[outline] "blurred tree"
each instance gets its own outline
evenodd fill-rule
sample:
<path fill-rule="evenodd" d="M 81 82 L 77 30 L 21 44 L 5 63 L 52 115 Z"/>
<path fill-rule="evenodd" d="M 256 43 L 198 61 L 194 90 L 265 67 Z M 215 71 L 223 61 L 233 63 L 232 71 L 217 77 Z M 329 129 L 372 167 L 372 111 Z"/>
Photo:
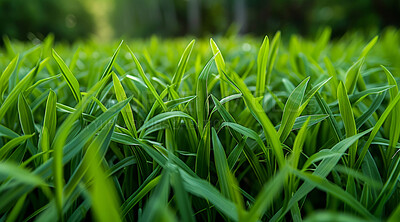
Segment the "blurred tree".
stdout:
<path fill-rule="evenodd" d="M 326 0 L 322 1 L 312 0 L 149 0 L 145 1 L 137 0 L 116 0 L 116 4 L 113 22 L 117 35 L 126 34 L 132 36 L 146 36 L 155 34 L 166 36 L 173 36 L 189 34 L 201 35 L 225 33 L 231 24 L 236 24 L 240 32 L 261 35 L 281 30 L 289 34 L 294 32 L 306 35 L 314 35 L 319 28 L 325 26 L 332 27 L 334 37 L 340 35 L 347 31 L 355 29 L 369 32 L 390 25 L 400 26 L 400 0 Z"/>
<path fill-rule="evenodd" d="M 35 38 L 43 39 L 47 34 L 51 33 L 55 34 L 56 39 L 62 39 L 71 41 L 80 38 L 84 38 L 93 32 L 93 21 L 90 15 L 78 0 L 0 0 L 0 36 L 6 35 L 12 38 L 24 40 Z"/>

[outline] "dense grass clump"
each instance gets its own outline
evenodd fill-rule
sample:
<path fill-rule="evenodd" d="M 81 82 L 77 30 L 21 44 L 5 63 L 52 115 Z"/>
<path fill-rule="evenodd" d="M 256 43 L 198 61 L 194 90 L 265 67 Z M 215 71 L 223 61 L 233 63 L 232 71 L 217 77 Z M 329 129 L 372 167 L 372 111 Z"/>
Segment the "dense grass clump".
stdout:
<path fill-rule="evenodd" d="M 330 41 L 330 30 L 326 29 L 313 41 L 294 36 L 287 39 L 278 32 L 271 38 L 231 37 L 191 41 L 187 39 L 161 40 L 156 38 L 102 45 L 93 42 L 77 43 L 73 45 L 54 44 L 51 35 L 38 46 L 5 40 L 0 56 L 0 221 L 54 220 L 143 221 L 221 221 L 298 221 L 302 220 L 321 221 L 400 220 L 399 197 L 400 158 L 398 154 L 400 129 L 400 96 L 398 85 L 400 62 L 400 36 L 396 30 L 387 30 L 378 37 L 366 38 L 356 34 L 349 34 L 336 41 Z"/>

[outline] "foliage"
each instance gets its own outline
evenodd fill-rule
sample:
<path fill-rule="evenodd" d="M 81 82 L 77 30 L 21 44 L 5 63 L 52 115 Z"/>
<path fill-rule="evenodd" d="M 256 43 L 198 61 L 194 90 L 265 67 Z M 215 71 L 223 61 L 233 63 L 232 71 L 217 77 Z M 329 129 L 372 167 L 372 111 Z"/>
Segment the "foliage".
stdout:
<path fill-rule="evenodd" d="M 30 220 L 49 221 L 62 220 L 139 221 L 221 221 L 301 221 L 336 220 L 340 221 L 397 220 L 400 216 L 400 191 L 398 183 L 400 172 L 399 142 L 400 96 L 398 92 L 400 40 L 396 30 L 388 30 L 378 38 L 367 39 L 352 33 L 333 43 L 328 28 L 313 41 L 292 35 L 290 41 L 280 40 L 280 32 L 274 37 L 260 39 L 245 37 L 191 40 L 187 39 L 162 40 L 155 38 L 102 45 L 95 42 L 77 43 L 73 45 L 54 44 L 52 36 L 37 45 L 6 41 L 0 55 L 1 78 L 0 93 L 0 221 Z"/>

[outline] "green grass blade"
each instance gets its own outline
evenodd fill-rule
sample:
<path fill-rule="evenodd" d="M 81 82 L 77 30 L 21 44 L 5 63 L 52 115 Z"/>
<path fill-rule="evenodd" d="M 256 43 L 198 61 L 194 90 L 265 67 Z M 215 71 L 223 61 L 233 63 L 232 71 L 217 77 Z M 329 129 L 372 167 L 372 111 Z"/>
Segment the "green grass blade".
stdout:
<path fill-rule="evenodd" d="M 292 169 L 292 172 L 299 177 L 304 180 L 316 187 L 317 187 L 322 190 L 340 199 L 362 215 L 367 218 L 374 218 L 374 216 L 358 201 L 350 194 L 342 189 L 337 185 L 329 181 L 325 178 L 317 175 Z"/>
<path fill-rule="evenodd" d="M 234 164 L 233 160 L 237 159 L 241 155 L 241 151 L 243 151 L 245 155 L 245 156 L 257 177 L 261 185 L 262 184 L 267 180 L 267 174 L 264 169 L 261 165 L 258 159 L 251 149 L 246 145 L 246 139 L 243 139 L 238 132 L 234 131 L 232 131 L 233 136 L 235 140 L 239 143 L 243 145 L 243 147 L 239 146 L 237 150 L 235 150 L 235 153 L 230 153 L 233 154 L 228 157 L 228 158 L 231 168 Z M 235 119 L 231 116 L 229 112 L 222 106 L 221 102 L 212 95 L 211 96 L 216 107 L 216 108 L 225 122 L 232 123 L 236 123 Z M 254 137 L 256 141 L 257 141 L 259 137 L 258 135 Z M 263 148 L 263 144 L 262 140 L 260 144 Z M 251 133 L 251 131 L 250 134 L 254 135 L 257 133 Z M 242 132 L 245 133 L 249 133 L 249 132 Z"/>
<path fill-rule="evenodd" d="M 281 148 L 281 144 L 278 138 L 279 138 L 278 134 L 275 129 L 270 120 L 264 111 L 261 105 L 258 103 L 245 84 L 239 77 L 235 76 L 234 75 L 235 81 L 234 81 L 227 75 L 228 80 L 235 86 L 237 87 L 242 94 L 247 106 L 252 113 L 260 123 L 263 128 L 265 136 L 270 144 L 280 167 L 283 167 L 285 163 L 285 159 L 283 154 L 283 150 Z"/>
<path fill-rule="evenodd" d="M 205 179 L 209 177 L 210 171 L 209 172 L 210 166 L 210 136 L 211 138 L 210 131 L 210 122 L 207 122 L 206 126 L 204 127 L 203 132 L 201 136 L 201 139 L 198 145 L 196 158 L 195 171 L 198 176 Z"/>
<path fill-rule="evenodd" d="M 344 82 L 340 82 L 338 87 L 337 96 L 337 97 L 339 101 L 339 107 L 341 116 L 344 124 L 346 135 L 347 138 L 357 134 L 357 132 L 356 125 L 352 108 L 350 102 L 348 98 L 346 89 L 343 83 Z M 349 165 L 351 168 L 354 164 L 356 159 L 357 149 L 357 143 L 356 141 L 349 149 Z"/>
<path fill-rule="evenodd" d="M 268 36 L 265 36 L 265 37 L 258 53 L 257 62 L 257 72 L 256 91 L 256 96 L 260 96 L 264 95 L 265 89 L 267 69 L 268 60 L 269 46 L 269 41 Z"/>
<path fill-rule="evenodd" d="M 101 133 L 99 134 L 98 139 L 95 139 L 89 147 L 86 152 L 85 158 L 81 161 L 86 165 L 88 177 L 92 178 L 92 186 L 89 190 L 91 197 L 92 206 L 94 217 L 98 221 L 122 221 L 120 215 L 120 207 L 115 187 L 111 180 L 107 176 L 101 165 L 102 161 L 98 154 L 98 148 L 102 147 L 103 143 L 109 143 L 111 134 L 113 130 L 113 125 L 110 123 L 111 127 L 106 127 L 105 133 L 109 134 L 108 135 L 106 141 Z"/>
<path fill-rule="evenodd" d="M 167 111 L 167 108 L 162 99 L 157 92 L 155 88 L 152 84 L 148 78 L 145 74 L 142 67 L 136 57 L 133 53 L 129 47 L 127 47 L 131 55 L 133 60 L 136 65 L 137 70 L 138 70 L 141 77 L 150 91 L 163 109 L 165 111 Z"/>
<path fill-rule="evenodd" d="M 212 128 L 212 136 L 214 156 L 217 173 L 218 179 L 220 186 L 222 194 L 229 199 L 235 202 L 238 211 L 239 219 L 243 216 L 244 207 L 243 202 L 241 195 L 238 191 L 237 186 L 237 182 L 233 176 L 229 168 L 223 146 L 220 141 L 214 128 Z"/>
<path fill-rule="evenodd" d="M 214 59 L 219 53 L 215 55 L 214 56 L 214 57 L 210 59 L 203 69 L 199 75 L 196 86 L 196 106 L 197 122 L 200 134 L 202 134 L 205 124 L 206 119 L 208 116 L 208 105 L 206 104 L 208 95 L 207 87 L 207 83 L 211 66 L 213 63 Z"/>
<path fill-rule="evenodd" d="M 57 122 L 57 116 L 56 109 L 57 97 L 54 91 L 50 90 L 50 91 L 46 104 L 46 109 L 45 111 L 43 125 L 38 144 L 40 150 L 46 153 L 49 149 L 50 151 L 50 146 L 52 143 L 56 132 Z M 47 153 L 43 155 L 43 160 L 45 163 L 48 159 L 48 155 Z"/>
<path fill-rule="evenodd" d="M 104 71 L 100 79 L 102 79 L 106 76 L 111 73 L 112 67 L 113 67 L 120 50 L 121 47 L 123 43 L 123 40 L 122 40 L 115 51 L 111 59 L 107 65 L 107 66 Z"/>
<path fill-rule="evenodd" d="M 269 86 L 270 84 L 271 79 L 271 75 L 275 61 L 277 57 L 279 46 L 280 45 L 281 33 L 279 30 L 275 35 L 271 42 L 270 48 L 268 56 L 267 70 L 266 75 L 266 85 Z"/>
<path fill-rule="evenodd" d="M 6 162 L 0 162 L 0 175 L 6 176 L 6 178 L 9 177 L 18 182 L 18 183 L 22 183 L 34 186 L 40 186 L 47 187 L 48 185 L 44 180 L 37 175 L 24 168 L 22 168 L 14 163 Z"/>
<path fill-rule="evenodd" d="M 19 55 L 16 55 L 11 61 L 2 73 L 0 77 L 0 96 L 1 100 L 2 100 L 4 92 L 5 92 L 8 86 L 8 80 L 15 69 L 16 69 L 19 57 Z"/>
<path fill-rule="evenodd" d="M 224 75 L 225 72 L 226 74 L 226 67 L 225 62 L 221 53 L 218 47 L 212 38 L 210 39 L 210 43 L 215 60 L 215 63 L 217 67 L 220 78 L 220 86 L 221 96 L 224 97 L 228 96 L 227 90 L 228 90 L 226 83 L 226 79 Z"/>
<path fill-rule="evenodd" d="M 230 122 L 224 122 L 221 124 L 221 128 L 227 126 L 231 128 L 239 133 L 256 141 L 266 156 L 267 157 L 269 156 L 268 151 L 259 135 L 254 131 L 239 124 L 234 123 Z"/>
<path fill-rule="evenodd" d="M 284 216 L 290 209 L 293 205 L 299 201 L 315 188 L 316 186 L 315 184 L 306 182 L 298 188 L 296 192 L 292 196 L 292 197 L 288 202 L 287 206 L 278 211 L 270 221 L 275 221 Z M 325 178 L 333 169 L 341 158 L 341 155 L 337 156 L 336 155 L 325 159 L 318 165 L 313 174 L 320 177 Z M 339 152 L 343 155 L 350 146 L 354 143 L 360 138 L 373 130 L 370 129 L 353 136 L 345 139 L 334 145 L 331 149 L 332 152 Z"/>
<path fill-rule="evenodd" d="M 177 205 L 183 221 L 193 222 L 195 219 L 193 211 L 191 206 L 191 202 L 187 193 L 184 189 L 183 181 L 179 172 L 177 169 L 173 170 L 172 169 L 170 170 L 171 176 L 171 183 L 172 187 L 173 187 Z"/>
<path fill-rule="evenodd" d="M 82 160 L 74 171 L 71 177 L 68 181 L 64 188 L 64 195 L 67 199 L 71 195 L 73 191 L 78 185 L 78 184 L 85 175 L 89 173 L 89 169 L 91 165 L 98 165 L 98 163 L 92 161 L 96 161 L 96 159 L 89 156 L 94 155 L 98 156 L 98 159 L 103 158 L 111 140 L 111 136 L 114 130 L 114 124 L 108 124 L 99 132 L 98 136 L 96 136 L 87 148 L 85 154 L 82 159 Z"/>
<path fill-rule="evenodd" d="M 131 135 L 137 138 L 138 136 L 135 124 L 135 122 L 132 110 L 130 106 L 129 105 L 125 107 L 124 108 L 121 112 L 122 115 L 125 123 Z M 115 93 L 118 102 L 122 101 L 126 99 L 127 99 L 125 92 L 121 83 L 117 76 L 113 71 L 112 75 Z"/>
<path fill-rule="evenodd" d="M 281 126 L 279 129 L 278 134 L 281 142 L 283 143 L 286 139 L 290 133 L 294 124 L 296 119 L 300 114 L 299 112 L 302 104 L 305 93 L 305 90 L 307 86 L 309 79 L 309 77 L 304 80 L 293 90 L 288 98 L 287 102 L 286 102 L 282 117 Z"/>
<path fill-rule="evenodd" d="M 18 98 L 21 93 L 27 89 L 37 74 L 40 68 L 40 64 L 38 63 L 35 68 L 28 73 L 12 90 L 8 95 L 4 102 L 3 103 L 0 108 L 0 119 L 3 119 L 6 114 L 7 111 L 14 105 Z"/>
<path fill-rule="evenodd" d="M 400 134 L 400 129 L 398 126 L 400 122 L 400 106 L 399 104 L 395 106 L 393 113 L 389 116 L 390 122 L 390 135 L 389 133 L 390 144 L 388 149 L 386 155 L 387 162 L 389 162 L 391 157 L 394 155 L 394 148 L 399 140 Z M 395 86 L 390 89 L 389 90 L 390 95 L 390 99 L 392 102 L 399 92 L 398 86 L 396 81 L 392 74 L 384 66 L 380 66 L 385 72 L 389 85 Z"/>
<path fill-rule="evenodd" d="M 195 40 L 192 40 L 185 49 L 182 55 L 178 64 L 178 67 L 172 80 L 172 84 L 173 84 L 175 89 L 178 89 L 179 87 L 185 72 L 190 56 L 195 42 Z"/>
<path fill-rule="evenodd" d="M 57 53 L 53 48 L 52 55 L 54 59 L 58 65 L 70 89 L 75 99 L 78 103 L 81 101 L 82 97 L 81 98 L 80 86 L 78 81 L 74 75 L 72 73 L 68 67 L 62 59 Z"/>
<path fill-rule="evenodd" d="M 159 114 L 149 120 L 144 123 L 138 131 L 139 132 L 148 129 L 148 128 L 161 123 L 165 121 L 169 120 L 173 118 L 186 118 L 191 120 L 195 123 L 195 119 L 191 116 L 181 111 L 170 111 L 172 112 L 167 112 Z"/>
<path fill-rule="evenodd" d="M 34 134 L 35 132 L 33 116 L 32 111 L 25 98 L 22 93 L 20 95 L 18 98 L 18 111 L 21 127 L 24 134 L 27 135 Z M 35 141 L 34 144 L 36 144 Z"/>
<path fill-rule="evenodd" d="M 360 71 L 364 62 L 365 58 L 361 58 L 348 69 L 345 75 L 346 76 L 345 83 L 346 89 L 348 94 L 352 94 L 354 91 L 355 90 L 357 81 L 360 75 Z"/>
<path fill-rule="evenodd" d="M 359 168 L 373 140 L 379 131 L 381 127 L 389 115 L 394 109 L 400 100 L 400 94 L 397 94 L 397 95 L 389 104 L 382 115 L 381 115 L 379 119 L 373 128 L 372 132 L 366 143 L 364 145 L 359 154 L 359 157 L 355 165 L 356 167 L 354 168 Z"/>
<path fill-rule="evenodd" d="M 254 222 L 259 221 L 266 210 L 271 206 L 272 202 L 277 195 L 279 195 L 281 190 L 282 190 L 284 182 L 286 179 L 288 175 L 288 171 L 286 167 L 282 169 L 279 172 L 265 184 L 262 189 L 257 196 L 254 204 L 251 208 L 248 215 L 250 217 L 246 220 L 252 222 Z"/>
<path fill-rule="evenodd" d="M 366 56 L 369 52 L 375 45 L 378 39 L 378 36 L 375 36 L 363 49 L 359 57 L 359 59 L 362 58 L 366 57 Z"/>
<path fill-rule="evenodd" d="M 17 146 L 25 142 L 25 141 L 33 136 L 33 134 L 29 135 L 25 135 L 14 138 L 5 144 L 0 148 L 0 160 L 3 160 L 10 151 Z"/>

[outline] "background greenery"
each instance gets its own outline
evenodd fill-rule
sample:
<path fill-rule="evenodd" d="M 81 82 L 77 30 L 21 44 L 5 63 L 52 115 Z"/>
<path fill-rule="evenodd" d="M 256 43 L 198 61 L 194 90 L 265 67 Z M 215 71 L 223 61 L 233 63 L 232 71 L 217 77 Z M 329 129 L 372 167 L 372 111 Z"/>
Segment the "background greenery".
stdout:
<path fill-rule="evenodd" d="M 251 33 L 255 35 L 261 35 L 273 33 L 279 30 L 289 34 L 294 33 L 314 36 L 319 28 L 327 26 L 332 28 L 334 37 L 338 37 L 350 30 L 360 30 L 366 33 L 376 33 L 385 27 L 390 26 L 398 27 L 400 23 L 400 3 L 396 0 L 356 0 L 352 1 L 340 0 L 328 0 L 324 1 L 310 0 L 282 0 L 278 1 L 250 0 L 107 0 L 70 0 L 34 0 L 30 1 L 18 0 L 0 0 L 0 35 L 7 35 L 11 38 L 16 38 L 25 40 L 37 38 L 41 40 L 49 33 L 54 33 L 57 39 L 73 40 L 86 38 L 89 36 L 104 40 L 122 36 L 131 37 L 145 37 L 153 35 L 157 35 L 166 37 L 188 35 L 205 36 L 221 34 L 228 32 Z"/>

